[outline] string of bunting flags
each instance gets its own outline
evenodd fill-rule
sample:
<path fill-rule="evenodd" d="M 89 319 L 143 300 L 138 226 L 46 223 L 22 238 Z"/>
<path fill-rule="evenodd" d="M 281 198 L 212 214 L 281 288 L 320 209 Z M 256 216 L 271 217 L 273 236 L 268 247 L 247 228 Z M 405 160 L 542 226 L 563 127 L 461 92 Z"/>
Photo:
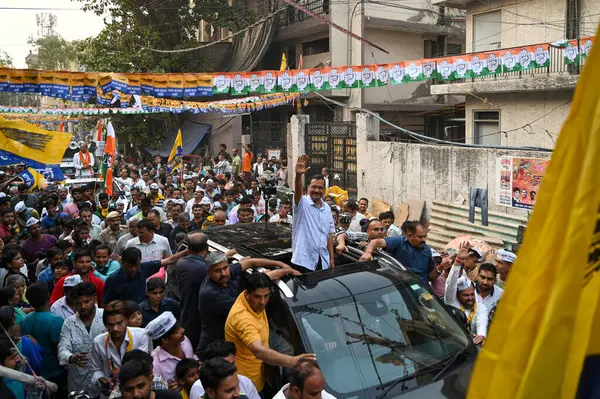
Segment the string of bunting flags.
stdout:
<path fill-rule="evenodd" d="M 564 62 L 569 65 L 583 62 L 588 56 L 595 37 L 588 37 L 577 40 L 565 40 L 522 47 L 436 58 L 380 64 L 274 71 L 215 73 L 171 73 L 155 74 L 48 71 L 0 68 L 0 92 L 33 93 L 79 102 L 86 102 L 95 96 L 99 106 L 108 106 L 119 100 L 122 108 L 121 113 L 133 113 L 154 112 L 129 106 L 132 96 L 145 96 L 160 100 L 167 99 L 180 99 L 225 94 L 240 96 L 251 94 L 293 93 L 350 88 L 366 88 L 434 79 L 449 81 L 468 78 L 481 77 L 506 72 L 522 71 L 548 67 L 551 61 L 550 46 L 563 48 Z M 210 106 L 183 105 L 199 112 L 210 110 Z M 151 108 L 180 108 L 176 106 L 166 106 L 152 104 Z M 110 111 L 89 110 L 84 112 L 109 113 Z M 228 112 L 233 106 L 228 104 L 223 111 Z"/>
<path fill-rule="evenodd" d="M 241 72 L 215 74 L 213 81 L 213 93 L 218 94 L 245 95 L 252 93 L 302 92 L 352 88 L 366 88 L 434 79 L 448 81 L 486 76 L 500 73 L 522 71 L 538 68 L 547 68 L 550 64 L 550 46 L 563 48 L 565 64 L 578 63 L 589 55 L 595 36 L 582 39 L 541 44 L 514 48 L 438 58 L 380 64 L 318 68 L 298 70 Z"/>
<path fill-rule="evenodd" d="M 215 112 L 223 114 L 240 114 L 275 107 L 292 102 L 300 97 L 300 93 L 277 93 L 264 95 L 207 102 L 198 102 L 164 99 L 160 99 L 153 97 L 141 96 L 142 107 L 114 108 L 48 108 L 5 106 L 0 106 L 0 113 L 53 115 L 60 116 L 89 116 L 115 114 L 141 114 L 171 112 L 180 113 L 187 111 L 197 114 L 202 113 Z"/>

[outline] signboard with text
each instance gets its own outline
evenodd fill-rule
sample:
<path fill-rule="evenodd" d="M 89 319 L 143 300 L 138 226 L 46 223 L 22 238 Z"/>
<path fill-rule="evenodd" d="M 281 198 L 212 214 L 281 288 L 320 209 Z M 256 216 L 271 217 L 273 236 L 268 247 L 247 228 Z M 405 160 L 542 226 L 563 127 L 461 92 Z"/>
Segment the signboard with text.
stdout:
<path fill-rule="evenodd" d="M 496 181 L 496 204 L 521 209 L 532 209 L 535 203 L 541 182 L 546 172 L 549 159 L 510 157 L 497 157 L 495 177 Z"/>

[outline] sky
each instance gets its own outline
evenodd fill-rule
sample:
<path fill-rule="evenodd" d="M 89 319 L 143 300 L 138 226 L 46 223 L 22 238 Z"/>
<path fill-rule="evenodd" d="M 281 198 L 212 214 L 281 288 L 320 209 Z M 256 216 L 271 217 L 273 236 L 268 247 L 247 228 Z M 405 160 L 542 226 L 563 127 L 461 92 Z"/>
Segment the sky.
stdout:
<path fill-rule="evenodd" d="M 85 12 L 81 10 L 82 3 L 76 1 L 66 0 L 0 0 L 0 48 L 10 55 L 16 68 L 26 68 L 25 59 L 31 48 L 27 43 L 29 37 L 37 34 L 38 29 L 36 21 L 36 13 L 51 13 L 57 16 L 56 33 L 69 41 L 97 35 L 102 29 L 104 25 L 102 18 L 90 12 Z M 25 10 L 20 10 L 16 8 L 32 8 Z M 47 10 L 49 9 L 64 9 L 62 10 Z"/>

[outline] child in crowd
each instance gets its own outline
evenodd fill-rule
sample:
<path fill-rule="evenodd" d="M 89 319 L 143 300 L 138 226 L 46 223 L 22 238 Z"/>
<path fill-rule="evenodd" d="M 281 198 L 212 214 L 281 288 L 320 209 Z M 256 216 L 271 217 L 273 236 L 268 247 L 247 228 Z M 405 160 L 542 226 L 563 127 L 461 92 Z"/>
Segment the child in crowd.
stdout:
<path fill-rule="evenodd" d="M 143 318 L 142 327 L 146 327 L 149 323 L 161 314 L 167 311 L 172 312 L 176 319 L 180 319 L 181 308 L 178 302 L 170 298 L 164 298 L 165 288 L 165 283 L 163 279 L 156 277 L 148 279 L 146 294 L 148 299 L 139 304 Z"/>
<path fill-rule="evenodd" d="M 185 358 L 180 361 L 177 365 L 175 371 L 178 384 L 181 388 L 180 392 L 182 399 L 189 399 L 190 391 L 194 383 L 198 380 L 199 376 L 199 363 L 196 359 L 190 358 Z"/>
<path fill-rule="evenodd" d="M 126 305 L 129 316 L 128 321 L 128 327 L 142 327 L 143 317 L 140 308 L 137 302 L 130 300 L 126 300 Z"/>

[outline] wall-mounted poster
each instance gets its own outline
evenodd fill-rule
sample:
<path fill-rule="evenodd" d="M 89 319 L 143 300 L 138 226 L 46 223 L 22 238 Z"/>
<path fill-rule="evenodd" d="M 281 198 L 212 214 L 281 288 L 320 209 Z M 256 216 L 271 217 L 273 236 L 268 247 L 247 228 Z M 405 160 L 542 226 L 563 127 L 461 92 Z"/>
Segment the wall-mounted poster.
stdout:
<path fill-rule="evenodd" d="M 546 172 L 549 159 L 510 157 L 498 157 L 496 167 L 496 203 L 500 205 L 523 209 L 532 209 L 542 180 Z"/>

